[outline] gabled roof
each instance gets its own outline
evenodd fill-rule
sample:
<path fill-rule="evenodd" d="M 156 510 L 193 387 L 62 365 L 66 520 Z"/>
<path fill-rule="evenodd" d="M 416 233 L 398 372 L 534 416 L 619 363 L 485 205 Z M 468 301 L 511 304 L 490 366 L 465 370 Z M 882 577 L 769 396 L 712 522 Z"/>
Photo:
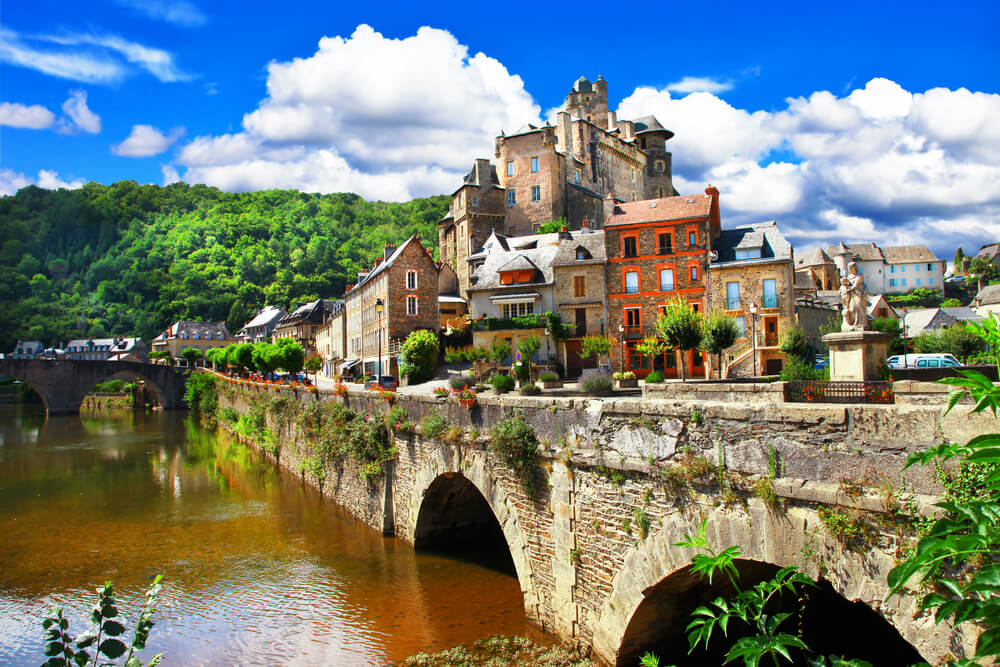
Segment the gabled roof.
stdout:
<path fill-rule="evenodd" d="M 215 339 L 227 340 L 232 338 L 225 321 L 214 322 L 210 321 L 189 321 L 181 320 L 171 325 L 154 340 L 163 340 L 182 337 L 186 333 L 188 338 L 199 339 L 206 339 L 210 336 Z"/>
<path fill-rule="evenodd" d="M 702 218 L 707 218 L 710 214 L 712 198 L 704 194 L 695 194 L 636 201 L 616 203 L 611 214 L 605 221 L 605 227 L 630 224 Z"/>
<path fill-rule="evenodd" d="M 321 324 L 325 320 L 327 315 L 333 310 L 333 300 L 319 299 L 317 300 L 300 305 L 290 313 L 282 317 L 278 322 L 277 326 L 282 327 L 304 322 L 315 324 Z"/>
<path fill-rule="evenodd" d="M 990 305 L 1000 303 L 1000 285 L 989 285 L 982 288 L 975 297 L 974 300 L 977 305 Z"/>
<path fill-rule="evenodd" d="M 885 247 L 881 249 L 886 261 L 890 263 L 909 262 L 922 262 L 941 261 L 926 246 L 920 245 Z"/>
<path fill-rule="evenodd" d="M 580 230 L 568 233 L 568 238 L 561 240 L 552 262 L 553 267 L 576 266 L 590 264 L 604 264 L 606 260 L 605 233 L 601 230 L 585 231 Z M 591 255 L 590 259 L 577 259 L 576 255 L 579 248 L 586 250 Z"/>
<path fill-rule="evenodd" d="M 402 254 L 409 244 L 415 241 L 420 244 L 420 242 L 416 235 L 413 235 L 394 250 L 390 257 L 381 263 L 371 271 L 367 273 L 363 279 L 358 281 L 355 289 L 370 281 L 393 264 Z"/>
<path fill-rule="evenodd" d="M 951 326 L 957 323 L 956 319 L 944 311 L 940 308 L 922 308 L 908 310 L 904 316 L 904 321 L 908 335 L 915 337 L 928 330 L 935 330 Z"/>
<path fill-rule="evenodd" d="M 488 238 L 482 250 L 475 257 L 482 262 L 473 270 L 470 291 L 477 291 L 495 289 L 524 289 L 526 285 L 550 284 L 553 280 L 552 262 L 559 249 L 560 235 L 556 233 L 511 237 L 494 233 Z M 531 266 L 541 274 L 531 284 L 504 285 L 500 283 L 500 270 L 525 270 Z M 508 267 L 523 267 L 523 269 L 507 268 Z"/>
<path fill-rule="evenodd" d="M 880 248 L 873 242 L 867 243 L 851 243 L 849 244 L 841 243 L 834 246 L 829 246 L 826 250 L 827 254 L 831 257 L 841 254 L 847 254 L 857 257 L 863 261 L 884 261 L 884 257 Z"/>
<path fill-rule="evenodd" d="M 991 260 L 998 255 L 1000 255 L 1000 243 L 991 243 L 982 246 L 977 253 L 976 256 L 982 259 L 986 259 Z"/>
<path fill-rule="evenodd" d="M 533 271 L 537 271 L 538 267 L 529 259 L 523 254 L 519 253 L 513 258 L 505 264 L 502 265 L 496 270 L 501 271 L 523 271 L 528 270 Z"/>
<path fill-rule="evenodd" d="M 831 257 L 821 248 L 817 247 L 798 255 L 795 262 L 796 266 L 805 267 L 818 266 L 826 264 L 833 264 Z"/>
<path fill-rule="evenodd" d="M 941 310 L 957 320 L 964 322 L 979 322 L 984 320 L 987 318 L 969 307 L 965 306 L 960 306 L 958 307 L 942 307 Z"/>
<path fill-rule="evenodd" d="M 243 330 L 256 327 L 267 326 L 276 322 L 286 315 L 286 311 L 282 308 L 274 306 L 265 306 L 248 322 L 244 325 Z"/>
<path fill-rule="evenodd" d="M 731 229 L 723 230 L 719 236 L 713 244 L 713 249 L 717 251 L 719 257 L 712 263 L 751 262 L 763 259 L 791 259 L 792 253 L 792 246 L 779 231 L 775 221 L 769 221 Z M 759 258 L 743 259 L 736 259 L 735 253 L 737 249 L 750 249 L 761 248 L 761 254 Z"/>

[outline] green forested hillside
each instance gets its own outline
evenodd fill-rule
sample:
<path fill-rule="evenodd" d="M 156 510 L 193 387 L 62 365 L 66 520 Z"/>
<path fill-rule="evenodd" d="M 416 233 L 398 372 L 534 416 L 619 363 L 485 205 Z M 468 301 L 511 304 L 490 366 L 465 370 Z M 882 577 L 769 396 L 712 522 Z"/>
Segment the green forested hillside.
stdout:
<path fill-rule="evenodd" d="M 91 183 L 78 190 L 49 191 L 32 186 L 0 199 L 0 352 L 9 352 L 18 338 L 42 340 L 48 345 L 81 336 L 140 335 L 148 340 L 176 319 L 225 319 L 234 332 L 264 303 L 288 307 L 292 302 L 342 295 L 346 284 L 373 261 L 387 241 L 398 242 L 419 231 L 426 245 L 437 246 L 436 223 L 447 209 L 448 197 L 440 196 L 400 204 L 366 201 L 353 194 L 322 195 L 273 190 L 250 193 L 226 193 L 210 187 L 180 183 L 162 187 L 126 181 L 107 186 Z"/>

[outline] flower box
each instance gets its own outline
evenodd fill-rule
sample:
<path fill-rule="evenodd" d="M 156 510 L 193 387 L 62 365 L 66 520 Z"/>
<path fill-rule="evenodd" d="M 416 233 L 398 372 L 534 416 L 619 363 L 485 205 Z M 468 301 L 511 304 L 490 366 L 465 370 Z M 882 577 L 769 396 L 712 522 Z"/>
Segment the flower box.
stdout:
<path fill-rule="evenodd" d="M 551 380 L 549 381 L 541 381 L 542 387 L 546 389 L 557 388 L 561 388 L 564 386 L 563 381 L 559 380 Z"/>
<path fill-rule="evenodd" d="M 622 379 L 616 381 L 618 388 L 638 388 L 638 379 L 633 378 L 631 379 Z"/>
<path fill-rule="evenodd" d="M 467 399 L 463 399 L 459 398 L 458 401 L 461 407 L 466 408 L 471 408 L 476 405 L 477 401 L 476 398 Z"/>

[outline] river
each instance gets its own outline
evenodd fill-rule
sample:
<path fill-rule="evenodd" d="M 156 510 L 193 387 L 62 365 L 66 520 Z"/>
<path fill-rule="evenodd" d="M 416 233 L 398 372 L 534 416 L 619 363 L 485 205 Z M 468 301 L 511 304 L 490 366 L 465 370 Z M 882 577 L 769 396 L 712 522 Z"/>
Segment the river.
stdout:
<path fill-rule="evenodd" d="M 201 427 L 183 412 L 45 418 L 36 406 L 0 405 L 0 665 L 36 665 L 44 662 L 41 621 L 50 604 L 63 606 L 74 634 L 83 630 L 99 584 L 112 579 L 131 623 L 153 576 L 164 574 L 164 590 L 144 661 L 161 651 L 167 665 L 266 664 L 335 665 L 388 665 L 418 651 L 435 651 L 494 634 L 522 634 L 549 643 L 526 621 L 518 582 L 501 558 L 466 559 L 416 551 L 404 542 L 382 536 L 344 512 L 290 474 L 278 470 L 243 445 Z"/>

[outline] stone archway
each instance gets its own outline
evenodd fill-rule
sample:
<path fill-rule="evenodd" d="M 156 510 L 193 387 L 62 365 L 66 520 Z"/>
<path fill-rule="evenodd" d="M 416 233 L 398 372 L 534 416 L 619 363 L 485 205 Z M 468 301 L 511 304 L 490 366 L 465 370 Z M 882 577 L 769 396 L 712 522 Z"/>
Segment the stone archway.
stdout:
<path fill-rule="evenodd" d="M 119 370 L 108 375 L 102 382 L 114 379 L 119 379 L 131 381 L 139 380 L 143 382 L 145 388 L 153 393 L 159 406 L 165 406 L 168 399 L 166 394 L 159 384 L 134 369 L 128 369 L 126 370 Z"/>
<path fill-rule="evenodd" d="M 405 523 L 396 529 L 405 528 L 405 535 L 400 530 L 400 536 L 416 544 L 433 533 L 433 517 L 425 512 L 434 511 L 433 504 L 439 504 L 444 498 L 441 492 L 450 490 L 469 498 L 473 490 L 489 509 L 500 528 L 512 561 L 518 582 L 523 595 L 526 614 L 530 618 L 537 618 L 539 602 L 527 553 L 528 547 L 516 514 L 509 504 L 507 492 L 492 473 L 485 451 L 463 451 L 461 447 L 432 444 L 423 444 L 422 464 L 416 472 L 407 506 L 403 512 L 397 512 L 397 517 L 407 516 Z"/>
<path fill-rule="evenodd" d="M 803 547 L 834 555 L 825 577 L 832 591 L 847 601 L 861 603 L 880 615 L 910 645 L 933 664 L 964 649 L 971 654 L 975 638 L 961 628 L 935 624 L 932 615 L 917 614 L 917 604 L 911 596 L 897 596 L 887 599 L 886 575 L 894 564 L 891 554 L 875 549 L 859 554 L 844 550 L 824 534 L 815 512 L 801 508 L 793 508 L 786 513 L 771 513 L 758 499 L 750 499 L 750 513 L 737 509 L 697 507 L 694 513 L 674 514 L 668 518 L 666 527 L 654 532 L 638 546 L 630 550 L 612 584 L 612 591 L 605 601 L 594 630 L 593 649 L 599 658 L 612 665 L 635 664 L 635 655 L 642 640 L 643 627 L 654 622 L 654 597 L 669 591 L 681 596 L 688 586 L 683 577 L 696 551 L 673 546 L 687 534 L 696 532 L 703 517 L 708 519 L 706 534 L 711 547 L 717 551 L 739 544 L 744 559 L 766 566 L 798 566 L 817 579 L 815 565 L 802 563 Z M 681 621 L 686 627 L 686 617 L 655 619 L 656 623 Z"/>

